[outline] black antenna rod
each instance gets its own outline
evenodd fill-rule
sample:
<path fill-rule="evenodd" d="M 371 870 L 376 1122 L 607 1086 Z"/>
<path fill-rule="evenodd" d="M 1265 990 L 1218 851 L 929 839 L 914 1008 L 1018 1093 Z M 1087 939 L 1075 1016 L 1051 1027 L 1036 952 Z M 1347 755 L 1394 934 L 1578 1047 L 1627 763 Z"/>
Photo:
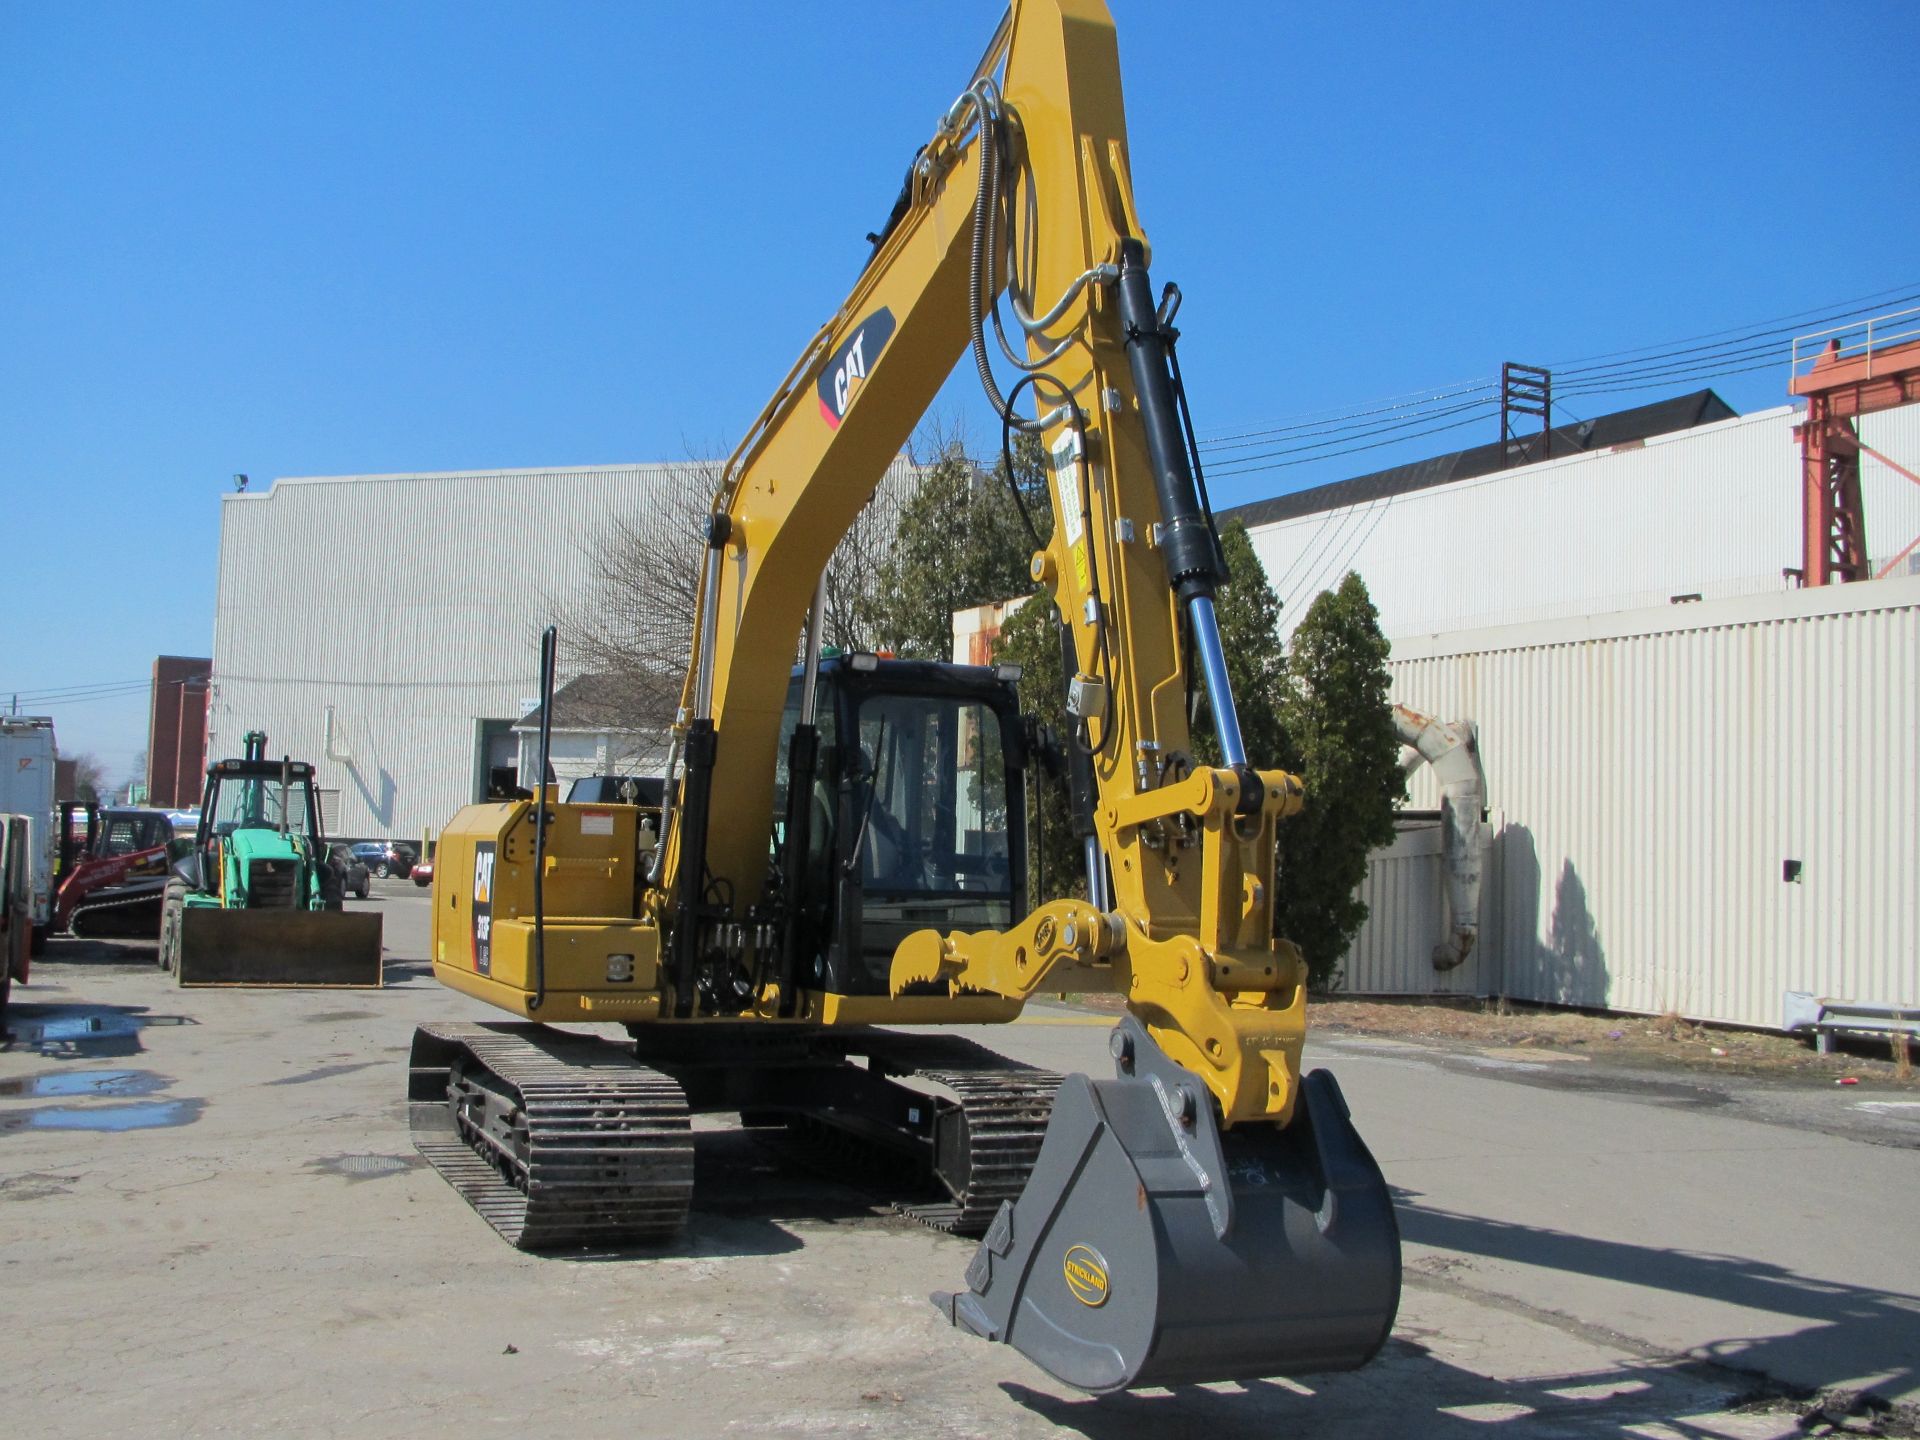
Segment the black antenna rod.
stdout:
<path fill-rule="evenodd" d="M 535 801 L 533 896 L 534 914 L 532 991 L 528 1001 L 529 1014 L 540 1009 L 544 999 L 544 868 L 546 845 L 547 797 L 546 788 L 550 765 L 551 728 L 557 649 L 557 628 L 551 624 L 544 629 L 541 642 L 539 766 L 534 789 Z"/>

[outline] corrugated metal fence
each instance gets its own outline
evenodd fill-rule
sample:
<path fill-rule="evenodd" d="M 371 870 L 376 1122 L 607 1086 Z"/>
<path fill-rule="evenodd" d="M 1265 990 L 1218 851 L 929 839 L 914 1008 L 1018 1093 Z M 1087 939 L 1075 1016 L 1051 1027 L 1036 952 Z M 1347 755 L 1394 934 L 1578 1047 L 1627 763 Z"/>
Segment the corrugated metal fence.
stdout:
<path fill-rule="evenodd" d="M 1377 856 L 1364 894 L 1376 912 L 1345 966 L 1345 988 L 1368 993 L 1477 993 L 1765 1026 L 1778 1025 L 1785 990 L 1890 1002 L 1920 1002 L 1920 579 L 1893 580 L 1396 641 L 1393 699 L 1435 715 L 1477 720 L 1497 829 L 1488 860 L 1482 953 L 1455 973 L 1435 973 L 1429 955 L 1439 934 L 1437 842 L 1416 832 Z M 1436 805 L 1430 777 L 1415 775 L 1411 804 Z"/>

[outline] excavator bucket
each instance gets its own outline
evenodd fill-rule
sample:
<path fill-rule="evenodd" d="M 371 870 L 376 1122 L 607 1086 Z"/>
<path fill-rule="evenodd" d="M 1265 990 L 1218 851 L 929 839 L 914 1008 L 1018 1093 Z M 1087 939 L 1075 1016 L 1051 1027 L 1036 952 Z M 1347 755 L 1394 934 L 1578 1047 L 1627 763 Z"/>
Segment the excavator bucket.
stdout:
<path fill-rule="evenodd" d="M 382 915 L 355 911 L 248 910 L 189 907 L 180 912 L 180 934 L 175 961 L 179 985 L 344 988 L 379 988 L 382 984 Z"/>
<path fill-rule="evenodd" d="M 932 1297 L 956 1326 L 1012 1346 L 1061 1381 L 1089 1392 L 1326 1372 L 1359 1367 L 1384 1344 L 1396 1314 L 1400 1283 L 1399 1238 L 1391 1200 L 1380 1170 L 1354 1129 L 1337 1085 L 1326 1070 L 1308 1074 L 1290 1127 L 1220 1130 L 1205 1086 L 1172 1062 L 1130 1015 L 1113 1034 L 1119 1077 L 1109 1082 L 1074 1074 L 1061 1086 L 1038 1158 L 1022 1196 L 1002 1207 L 966 1272 L 967 1292 Z"/>

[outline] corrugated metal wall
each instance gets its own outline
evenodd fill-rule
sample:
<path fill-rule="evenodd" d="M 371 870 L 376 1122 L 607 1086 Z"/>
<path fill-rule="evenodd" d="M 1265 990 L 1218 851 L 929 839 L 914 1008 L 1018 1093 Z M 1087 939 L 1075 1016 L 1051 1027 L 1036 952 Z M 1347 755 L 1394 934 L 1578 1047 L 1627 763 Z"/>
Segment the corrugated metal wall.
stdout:
<path fill-rule="evenodd" d="M 1502 955 L 1499 927 L 1487 926 L 1467 961 L 1447 972 L 1434 969 L 1432 954 L 1447 935 L 1441 829 L 1437 821 L 1405 825 L 1395 843 L 1373 854 L 1363 895 L 1370 912 L 1338 972 L 1340 988 L 1353 994 L 1482 996 L 1501 993 Z M 1494 848 L 1499 817 L 1484 835 L 1482 914 L 1497 914 L 1500 880 Z"/>
<path fill-rule="evenodd" d="M 1648 440 L 1642 447 L 1556 460 L 1253 529 L 1249 537 L 1283 603 L 1282 630 L 1290 633 L 1315 594 L 1354 569 L 1366 580 L 1389 638 L 1664 604 L 1676 594 L 1699 593 L 1708 599 L 1779 591 L 1782 568 L 1800 565 L 1800 474 L 1794 410 L 1780 408 Z M 1868 455 L 1861 467 L 1869 548 L 1878 561 L 1889 559 L 1920 531 L 1920 489 Z M 1908 468 L 1920 471 L 1920 405 L 1863 419 L 1862 438 Z"/>
<path fill-rule="evenodd" d="M 667 546 L 687 541 L 672 529 L 687 507 L 675 494 L 710 483 L 695 465 L 647 465 L 281 480 L 269 489 L 223 497 L 208 753 L 236 753 L 245 730 L 266 729 L 272 751 L 313 759 L 321 786 L 340 789 L 339 836 L 406 837 L 439 827 L 476 794 L 478 721 L 515 721 L 537 697 L 539 630 L 593 593 L 595 553 L 616 516 Z M 911 482 L 913 470 L 903 457 L 881 483 L 894 493 Z M 324 753 L 327 707 L 334 715 L 334 756 Z"/>
<path fill-rule="evenodd" d="M 1492 856 L 1501 896 L 1482 912 L 1504 972 L 1499 984 L 1479 983 L 1519 998 L 1774 1027 L 1787 989 L 1895 1003 L 1920 1003 L 1920 577 L 1396 641 L 1393 654 L 1394 700 L 1440 716 L 1477 720 L 1491 803 L 1504 817 Z M 1382 918 L 1400 913 L 1400 860 L 1382 859 L 1368 885 L 1383 898 Z M 1400 966 L 1430 942 L 1409 923 L 1388 944 Z M 1414 806 L 1437 805 L 1430 777 L 1417 773 L 1410 789 Z M 1782 878 L 1787 861 L 1799 862 L 1798 879 Z"/>

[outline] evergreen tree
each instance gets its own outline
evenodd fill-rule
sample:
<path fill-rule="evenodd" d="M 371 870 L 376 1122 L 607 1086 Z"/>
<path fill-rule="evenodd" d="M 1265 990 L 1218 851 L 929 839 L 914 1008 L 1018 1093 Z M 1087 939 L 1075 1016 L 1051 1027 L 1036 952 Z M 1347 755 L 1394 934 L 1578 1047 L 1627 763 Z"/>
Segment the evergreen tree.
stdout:
<path fill-rule="evenodd" d="M 1023 594 L 1031 588 L 1029 566 L 1034 547 L 1010 495 L 1002 467 L 984 473 L 958 444 L 949 444 L 929 469 L 903 508 L 891 551 L 879 566 L 876 586 L 866 602 L 862 628 L 875 645 L 904 657 L 942 659 L 951 658 L 952 614 L 957 611 Z"/>
<path fill-rule="evenodd" d="M 1269 769 L 1280 764 L 1283 744 L 1278 707 L 1286 676 L 1285 656 L 1276 630 L 1280 608 L 1242 523 L 1234 522 L 1222 532 L 1221 540 L 1230 578 L 1216 596 L 1216 611 L 1243 739 L 1251 764 Z M 1021 707 L 1048 728 L 1063 747 L 1073 742 L 1074 728 L 1067 718 L 1059 636 L 1059 614 L 1048 596 L 1036 596 L 1007 619 L 996 647 L 995 660 L 1022 666 Z M 1075 893 L 1083 892 L 1082 857 L 1072 835 L 1069 803 L 1064 788 L 1037 776 L 1031 782 L 1040 796 L 1046 866 L 1054 888 L 1071 875 Z M 1218 751 L 1200 682 L 1195 678 L 1197 717 L 1190 740 L 1195 757 L 1203 764 L 1217 764 Z M 1044 894 L 1034 856 L 1030 858 L 1030 893 L 1038 898 Z"/>
<path fill-rule="evenodd" d="M 1244 747 L 1250 763 L 1259 769 L 1280 766 L 1284 743 L 1278 707 L 1286 681 L 1286 658 L 1277 628 L 1281 607 L 1241 521 L 1231 522 L 1220 535 L 1229 578 L 1215 596 L 1215 611 Z M 1193 679 L 1196 707 L 1194 742 L 1196 756 L 1205 764 L 1218 764 L 1219 750 L 1213 734 L 1203 684 L 1197 675 Z"/>
<path fill-rule="evenodd" d="M 1389 702 L 1388 643 L 1379 629 L 1377 612 L 1359 575 L 1348 572 L 1337 589 L 1317 595 L 1293 637 L 1277 714 L 1287 740 L 1283 763 L 1303 776 L 1306 792 L 1303 812 L 1282 822 L 1278 831 L 1275 930 L 1302 947 L 1314 983 L 1326 984 L 1366 918 L 1367 909 L 1356 893 L 1365 876 L 1370 851 L 1394 839 L 1393 811 L 1404 790 Z"/>
<path fill-rule="evenodd" d="M 1075 742 L 1067 715 L 1059 636 L 1059 613 L 1048 596 L 1038 593 L 1007 617 L 995 646 L 995 662 L 1021 666 L 1019 690 L 1022 711 L 1035 717 L 1057 744 L 1064 764 L 1065 747 Z M 1031 905 L 1068 895 L 1084 895 L 1083 859 L 1073 835 L 1064 772 L 1057 779 L 1046 774 L 1036 755 L 1029 767 L 1028 892 Z"/>
<path fill-rule="evenodd" d="M 1403 791 L 1388 700 L 1387 646 L 1363 582 L 1353 573 L 1313 602 L 1287 656 L 1277 636 L 1279 606 L 1243 528 L 1236 523 L 1221 533 L 1230 577 L 1215 602 L 1249 762 L 1264 769 L 1278 766 L 1303 775 L 1307 793 L 1303 811 L 1278 825 L 1275 929 L 1302 947 L 1315 982 L 1325 984 L 1367 915 L 1356 894 L 1371 851 L 1394 837 L 1393 810 Z M 1073 742 L 1065 707 L 1056 610 L 1046 596 L 1036 596 L 1007 619 L 996 648 L 996 660 L 1022 666 L 1021 703 L 1065 745 Z M 1029 837 L 1029 886 L 1034 901 L 1083 890 L 1065 789 L 1034 774 L 1041 831 Z M 1201 763 L 1215 763 L 1218 752 L 1199 691 L 1192 744 Z M 1048 872 L 1044 886 L 1037 871 L 1041 848 Z"/>

